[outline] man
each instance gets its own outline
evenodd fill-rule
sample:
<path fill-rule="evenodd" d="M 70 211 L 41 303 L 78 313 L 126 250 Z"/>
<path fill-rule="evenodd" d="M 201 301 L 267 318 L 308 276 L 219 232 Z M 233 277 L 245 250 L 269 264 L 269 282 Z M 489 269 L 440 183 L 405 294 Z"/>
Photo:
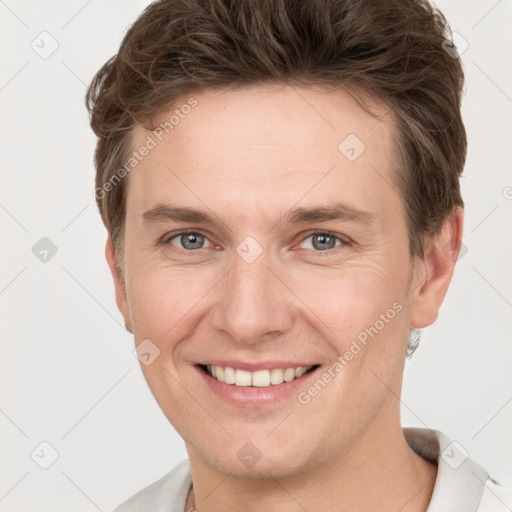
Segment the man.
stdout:
<path fill-rule="evenodd" d="M 145 378 L 163 412 L 184 440 L 190 458 L 116 509 L 120 511 L 334 511 L 498 511 L 506 496 L 489 475 L 438 431 L 400 427 L 400 395 L 405 357 L 415 348 L 409 333 L 434 323 L 449 285 L 461 245 L 464 205 L 458 188 L 467 149 L 460 109 L 463 75 L 460 62 L 444 49 L 449 30 L 442 14 L 423 1 L 287 0 L 161 0 L 150 5 L 129 30 L 118 52 L 96 75 L 87 95 L 92 127 L 99 138 L 96 154 L 96 198 L 109 234 L 105 252 L 115 283 L 117 304 L 135 340 Z M 445 451 L 460 464 L 450 464 L 441 456 Z"/>

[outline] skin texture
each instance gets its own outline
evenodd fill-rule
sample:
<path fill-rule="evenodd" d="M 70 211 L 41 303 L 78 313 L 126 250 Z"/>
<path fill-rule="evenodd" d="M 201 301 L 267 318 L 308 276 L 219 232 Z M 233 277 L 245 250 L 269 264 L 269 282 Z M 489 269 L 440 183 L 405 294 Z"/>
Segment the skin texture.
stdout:
<path fill-rule="evenodd" d="M 160 356 L 149 366 L 141 365 L 147 382 L 163 412 L 184 439 L 191 463 L 194 491 L 186 504 L 204 512 L 227 510 L 331 511 L 336 510 L 425 511 L 429 503 L 437 468 L 416 455 L 405 442 L 399 420 L 401 384 L 409 330 L 433 324 L 449 285 L 462 238 L 463 212 L 459 207 L 446 221 L 440 234 L 427 245 L 424 261 L 410 259 L 402 200 L 392 184 L 393 127 L 391 114 L 384 115 L 380 122 L 363 111 L 348 93 L 267 85 L 219 92 L 208 90 L 194 96 L 199 104 L 156 144 L 128 178 L 123 275 L 119 269 L 109 237 L 105 253 L 115 281 L 117 304 L 137 344 L 148 338 L 160 349 Z M 364 329 L 370 327 L 397 302 L 402 308 L 307 405 L 300 404 L 296 395 L 264 407 L 237 407 L 212 393 L 192 364 L 216 358 L 256 361 L 291 360 L 331 367 Z M 340 201 L 373 214 L 375 220 L 369 226 L 343 220 L 287 224 L 280 219 L 295 207 L 323 206 Z M 218 220 L 215 226 L 170 221 L 145 223 L 142 214 L 164 202 L 204 210 Z M 365 149 L 355 161 L 349 161 L 337 146 L 351 133 L 365 143 Z M 179 235 L 169 240 L 171 233 L 188 228 L 206 237 L 202 249 L 187 249 Z M 250 235 L 263 251 L 253 263 L 247 263 L 235 250 Z M 342 238 L 330 252 L 313 247 L 313 235 L 328 231 Z M 250 468 L 243 464 L 236 453 L 249 441 L 257 448 L 262 458 Z M 133 148 L 140 148 L 150 132 L 138 125 L 133 131 Z M 375 103 L 372 111 L 383 115 L 387 110 Z M 156 122 L 168 120 L 169 112 L 163 112 Z"/>

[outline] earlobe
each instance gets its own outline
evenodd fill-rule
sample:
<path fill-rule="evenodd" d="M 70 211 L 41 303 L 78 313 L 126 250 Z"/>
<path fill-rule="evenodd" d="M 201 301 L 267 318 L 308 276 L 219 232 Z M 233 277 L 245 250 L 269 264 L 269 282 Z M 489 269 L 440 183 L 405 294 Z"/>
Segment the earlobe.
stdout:
<path fill-rule="evenodd" d="M 133 329 L 130 317 L 125 284 L 123 274 L 116 257 L 113 243 L 110 234 L 108 234 L 105 249 L 105 255 L 114 281 L 116 301 L 119 310 L 123 316 L 126 329 L 133 334 Z"/>
<path fill-rule="evenodd" d="M 437 319 L 440 308 L 446 294 L 453 275 L 455 265 L 461 248 L 463 228 L 463 217 L 464 213 L 462 207 L 456 207 L 452 214 L 446 219 L 439 234 L 429 241 L 425 248 L 425 255 L 424 260 L 416 262 L 416 281 L 412 292 L 413 296 L 411 316 L 411 328 L 417 329 L 429 326 Z"/>

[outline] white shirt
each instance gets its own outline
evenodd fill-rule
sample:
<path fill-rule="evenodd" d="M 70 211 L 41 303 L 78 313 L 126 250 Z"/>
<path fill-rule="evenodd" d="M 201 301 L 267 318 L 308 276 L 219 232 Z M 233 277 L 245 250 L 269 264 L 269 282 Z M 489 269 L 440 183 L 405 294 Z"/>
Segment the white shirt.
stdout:
<path fill-rule="evenodd" d="M 423 458 L 438 465 L 437 477 L 430 503 L 426 512 L 509 512 L 512 508 L 512 490 L 503 488 L 491 478 L 483 468 L 468 458 L 467 452 L 456 442 L 452 442 L 443 434 L 436 430 L 413 428 L 403 428 L 404 435 L 411 448 Z M 192 483 L 189 459 L 185 459 L 172 470 L 154 483 L 143 489 L 116 508 L 113 512 L 184 512 L 186 501 Z"/>

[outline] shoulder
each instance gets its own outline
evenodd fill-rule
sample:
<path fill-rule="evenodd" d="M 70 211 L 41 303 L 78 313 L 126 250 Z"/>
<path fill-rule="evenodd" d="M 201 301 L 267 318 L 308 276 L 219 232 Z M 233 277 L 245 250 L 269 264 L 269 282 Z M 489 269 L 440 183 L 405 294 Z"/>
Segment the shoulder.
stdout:
<path fill-rule="evenodd" d="M 119 505 L 113 512 L 140 512 L 150 510 L 153 512 L 182 512 L 191 483 L 190 464 L 188 458 L 181 462 L 173 469 L 158 480 L 138 492 L 126 501 Z"/>
<path fill-rule="evenodd" d="M 440 431 L 420 428 L 403 428 L 404 435 L 410 447 L 423 458 L 437 465 L 437 475 L 430 503 L 427 512 L 442 512 L 449 510 L 483 512 L 510 512 L 512 508 L 512 489 L 500 486 L 480 465 L 470 458 L 468 453 L 460 443 L 451 440 Z"/>
<path fill-rule="evenodd" d="M 512 510 L 512 487 L 503 487 L 491 479 L 487 479 L 480 504 L 476 512 L 506 512 Z"/>

